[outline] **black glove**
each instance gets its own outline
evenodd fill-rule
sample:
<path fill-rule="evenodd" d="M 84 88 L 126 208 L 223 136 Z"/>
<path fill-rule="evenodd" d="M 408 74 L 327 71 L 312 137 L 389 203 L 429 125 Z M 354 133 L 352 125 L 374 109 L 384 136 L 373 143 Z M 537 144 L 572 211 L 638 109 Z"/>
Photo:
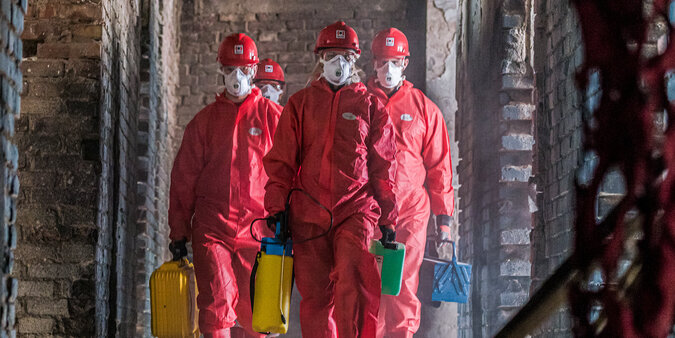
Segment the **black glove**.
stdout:
<path fill-rule="evenodd" d="M 380 241 L 385 248 L 394 249 L 396 248 L 396 245 L 394 244 L 396 236 L 396 232 L 392 229 L 385 226 L 380 226 L 381 234 L 382 232 L 382 237 Z"/>
<path fill-rule="evenodd" d="M 276 233 L 276 224 L 279 222 L 284 222 L 285 220 L 285 212 L 279 212 L 275 214 L 267 217 L 267 227 L 274 233 Z"/>
<path fill-rule="evenodd" d="M 186 244 L 188 239 L 184 238 L 183 239 L 176 241 L 172 241 L 169 246 L 169 249 L 173 256 L 173 261 L 178 261 L 187 256 L 188 253 L 187 250 Z"/>

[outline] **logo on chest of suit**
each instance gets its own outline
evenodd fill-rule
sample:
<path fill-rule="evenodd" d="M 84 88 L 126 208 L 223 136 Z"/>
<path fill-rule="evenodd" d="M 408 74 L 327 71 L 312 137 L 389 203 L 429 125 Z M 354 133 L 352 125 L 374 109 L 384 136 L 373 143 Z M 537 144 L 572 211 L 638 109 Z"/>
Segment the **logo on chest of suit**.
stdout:
<path fill-rule="evenodd" d="M 400 118 L 401 118 L 402 121 L 406 121 L 408 122 L 413 121 L 413 117 L 409 114 L 402 114 Z"/>
<path fill-rule="evenodd" d="M 248 130 L 249 134 L 253 136 L 258 136 L 262 134 L 262 129 L 254 127 L 253 127 Z"/>
<path fill-rule="evenodd" d="M 357 119 L 357 116 L 354 114 L 350 112 L 346 112 L 342 114 L 342 117 L 346 120 L 352 121 Z"/>

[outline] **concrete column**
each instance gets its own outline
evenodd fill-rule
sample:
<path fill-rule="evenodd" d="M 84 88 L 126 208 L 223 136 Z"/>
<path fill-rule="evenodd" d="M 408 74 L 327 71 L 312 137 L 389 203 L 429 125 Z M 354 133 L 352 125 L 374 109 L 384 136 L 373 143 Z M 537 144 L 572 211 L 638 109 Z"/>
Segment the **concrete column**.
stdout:
<path fill-rule="evenodd" d="M 426 89 L 425 93 L 442 111 L 448 130 L 451 143 L 451 149 L 453 168 L 453 183 L 457 199 L 458 183 L 458 177 L 456 167 L 459 161 L 459 155 L 455 132 L 455 115 L 457 111 L 457 102 L 455 95 L 457 52 L 456 48 L 457 12 L 457 0 L 427 0 L 426 41 Z M 430 291 L 423 287 L 432 285 L 433 275 L 433 264 L 424 263 L 420 276 L 420 289 L 418 295 L 423 302 L 421 322 L 418 335 L 425 337 L 457 337 L 458 327 L 457 303 L 444 303 L 438 308 L 429 305 Z M 453 228 L 453 238 L 458 239 L 457 222 Z M 429 234 L 433 234 L 435 230 L 433 226 L 435 222 L 431 222 L 428 230 Z M 452 253 L 446 251 L 442 253 L 448 259 Z"/>

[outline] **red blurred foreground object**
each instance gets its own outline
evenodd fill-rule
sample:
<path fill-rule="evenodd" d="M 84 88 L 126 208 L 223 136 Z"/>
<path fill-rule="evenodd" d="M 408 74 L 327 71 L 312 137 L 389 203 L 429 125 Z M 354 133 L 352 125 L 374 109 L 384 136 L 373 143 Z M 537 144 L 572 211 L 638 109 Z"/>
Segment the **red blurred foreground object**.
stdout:
<path fill-rule="evenodd" d="M 650 23 L 659 18 L 668 22 L 668 0 L 653 0 L 653 11 L 649 17 L 642 17 L 644 1 L 626 0 L 571 0 L 579 15 L 585 49 L 585 63 L 578 74 L 577 80 L 580 91 L 585 92 L 590 72 L 598 72 L 602 95 L 598 108 L 592 112 L 592 123 L 588 119 L 584 124 L 584 152 L 595 152 L 598 164 L 588 184 L 577 183 L 576 190 L 575 261 L 599 256 L 604 276 L 614 276 L 624 247 L 625 234 L 623 225 L 628 211 L 636 210 L 642 218 L 643 239 L 638 246 L 638 256 L 642 264 L 640 279 L 626 294 L 614 287 L 605 287 L 598 291 L 590 291 L 573 282 L 570 291 L 571 310 L 575 320 L 575 335 L 579 337 L 666 337 L 671 330 L 675 311 L 675 107 L 668 101 L 665 75 L 675 66 L 675 37 L 672 24 L 667 27 L 670 43 L 663 54 L 650 58 L 645 58 L 642 51 Z M 626 184 L 626 195 L 600 225 L 596 223 L 595 205 L 601 183 L 606 174 L 615 167 L 622 173 Z M 600 304 L 607 322 L 600 334 L 596 332 L 589 318 L 594 304 Z M 654 119 L 664 111 L 667 115 L 667 126 L 662 143 L 655 138 Z"/>

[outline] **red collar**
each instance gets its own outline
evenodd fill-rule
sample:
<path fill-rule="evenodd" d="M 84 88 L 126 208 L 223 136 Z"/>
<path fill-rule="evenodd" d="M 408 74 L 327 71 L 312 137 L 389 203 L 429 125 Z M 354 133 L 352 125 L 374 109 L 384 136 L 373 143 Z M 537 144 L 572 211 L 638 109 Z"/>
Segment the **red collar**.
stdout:
<path fill-rule="evenodd" d="M 353 83 L 349 85 L 346 85 L 340 88 L 337 92 L 333 92 L 333 91 L 330 85 L 324 78 L 320 78 L 320 79 L 313 81 L 310 85 L 319 89 L 328 91 L 334 94 L 346 90 L 351 90 L 355 91 L 364 90 L 366 88 L 364 84 L 360 82 Z"/>
<path fill-rule="evenodd" d="M 244 100 L 240 103 L 236 103 L 227 98 L 225 91 L 221 93 L 216 95 L 216 100 L 221 103 L 230 104 L 241 107 L 242 106 L 246 106 L 254 104 L 262 98 L 261 92 L 259 88 L 253 87 L 250 92 Z"/>
<path fill-rule="evenodd" d="M 390 98 L 376 81 L 376 77 L 371 77 L 368 81 L 368 90 L 380 99 L 385 101 L 383 102 L 387 102 Z M 413 88 L 413 84 L 405 79 L 400 87 L 396 92 L 395 95 L 401 92 L 406 91 Z"/>

